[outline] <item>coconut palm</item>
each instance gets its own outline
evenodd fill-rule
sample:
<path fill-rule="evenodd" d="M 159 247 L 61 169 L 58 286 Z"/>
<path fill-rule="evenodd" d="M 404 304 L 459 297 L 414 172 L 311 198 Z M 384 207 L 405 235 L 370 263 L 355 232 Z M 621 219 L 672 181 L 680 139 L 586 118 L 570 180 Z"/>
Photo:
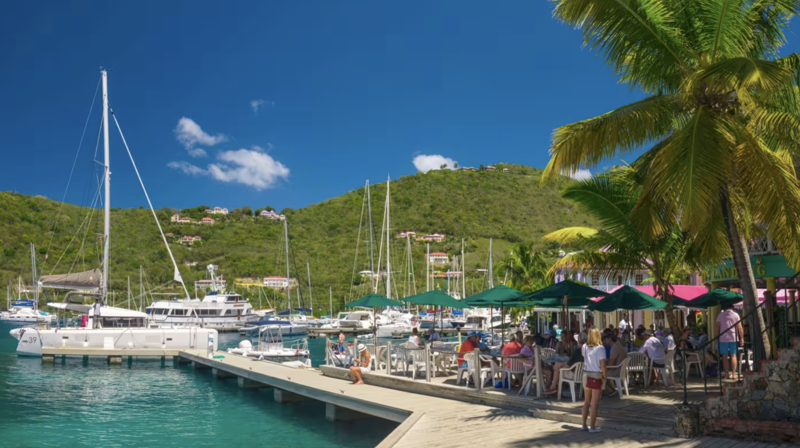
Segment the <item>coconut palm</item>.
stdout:
<path fill-rule="evenodd" d="M 599 229 L 587 227 L 569 227 L 550 233 L 543 238 L 547 241 L 553 241 L 582 249 L 557 261 L 551 269 L 552 274 L 559 269 L 568 272 L 582 271 L 591 275 L 611 277 L 632 276 L 641 271 L 650 271 L 657 296 L 666 302 L 665 312 L 670 328 L 678 335 L 681 329 L 672 309 L 673 298 L 671 285 L 677 276 L 687 271 L 688 267 L 698 267 L 695 263 L 699 248 L 693 244 L 693 240 L 675 224 L 668 232 L 664 232 L 655 238 L 648 238 L 643 233 L 643 228 L 634 221 L 632 214 L 643 189 L 633 181 L 633 168 L 619 168 L 612 173 L 598 175 L 590 179 L 570 184 L 563 189 L 562 197 L 575 204 L 580 210 L 596 219 L 601 224 Z"/>
<path fill-rule="evenodd" d="M 607 158 L 626 154 L 648 145 L 653 145 L 640 159 L 639 168 L 648 181 L 632 216 L 644 228 L 647 239 L 670 232 L 676 221 L 693 236 L 724 234 L 740 278 L 746 311 L 757 305 L 755 284 L 746 243 L 754 223 L 762 226 L 795 266 L 800 268 L 800 189 L 791 158 L 797 155 L 800 126 L 800 56 L 793 54 L 779 58 L 779 48 L 785 43 L 784 30 L 798 10 L 798 0 L 556 0 L 555 17 L 582 30 L 586 45 L 601 54 L 624 82 L 650 96 L 599 116 L 555 129 L 545 178 L 593 166 Z M 752 313 L 751 337 L 762 341 L 766 357 L 771 355 L 762 313 Z M 675 207 L 661 209 L 653 208 L 654 198 L 671 198 Z"/>
<path fill-rule="evenodd" d="M 497 268 L 499 273 L 505 276 L 507 285 L 521 291 L 528 293 L 543 288 L 551 283 L 552 276 L 548 276 L 548 264 L 541 252 L 533 251 L 533 243 L 517 243 L 512 249 L 508 255 L 499 263 Z"/>

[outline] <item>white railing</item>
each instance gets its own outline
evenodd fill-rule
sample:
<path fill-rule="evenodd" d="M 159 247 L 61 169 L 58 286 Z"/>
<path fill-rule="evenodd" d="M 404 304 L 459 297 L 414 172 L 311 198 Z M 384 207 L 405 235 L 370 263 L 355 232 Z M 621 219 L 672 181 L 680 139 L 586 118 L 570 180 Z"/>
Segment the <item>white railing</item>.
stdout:
<path fill-rule="evenodd" d="M 768 238 L 758 238 L 749 245 L 749 251 L 751 256 L 767 255 L 776 254 L 781 254 L 781 250 L 777 248 L 772 240 Z"/>

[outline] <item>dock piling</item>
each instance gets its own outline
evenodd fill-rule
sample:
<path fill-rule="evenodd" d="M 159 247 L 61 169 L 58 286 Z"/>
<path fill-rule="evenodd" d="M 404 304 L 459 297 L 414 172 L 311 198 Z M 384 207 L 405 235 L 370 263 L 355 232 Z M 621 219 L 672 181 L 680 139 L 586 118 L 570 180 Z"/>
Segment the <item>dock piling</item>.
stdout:
<path fill-rule="evenodd" d="M 327 420 L 332 422 L 361 420 L 363 419 L 372 418 L 371 416 L 354 410 L 339 406 L 330 403 L 326 403 L 326 411 L 325 416 Z"/>
<path fill-rule="evenodd" d="M 311 400 L 307 397 L 274 387 L 274 400 L 279 403 L 288 403 L 308 401 Z"/>

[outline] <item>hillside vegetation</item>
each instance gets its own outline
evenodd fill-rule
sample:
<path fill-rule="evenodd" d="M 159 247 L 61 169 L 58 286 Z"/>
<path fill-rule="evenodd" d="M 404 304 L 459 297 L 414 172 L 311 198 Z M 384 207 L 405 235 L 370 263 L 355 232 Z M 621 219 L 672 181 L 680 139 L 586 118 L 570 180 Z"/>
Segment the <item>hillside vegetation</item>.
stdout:
<path fill-rule="evenodd" d="M 431 243 L 431 252 L 461 253 L 461 238 L 465 240 L 468 291 L 481 288 L 486 279 L 474 269 L 486 267 L 488 258 L 488 238 L 494 238 L 494 262 L 506 255 L 510 242 L 534 241 L 540 249 L 550 249 L 539 242 L 543 234 L 567 226 L 594 224 L 561 198 L 558 189 L 570 180 L 562 179 L 541 187 L 539 183 L 540 169 L 516 165 L 497 165 L 511 168 L 511 173 L 481 171 L 469 172 L 442 170 L 406 176 L 391 182 L 392 272 L 398 295 L 412 292 L 405 261 L 407 240 L 393 237 L 401 231 L 412 230 L 419 234 L 438 233 L 448 235 L 444 243 Z M 29 242 L 36 244 L 38 269 L 45 274 L 83 271 L 100 266 L 102 261 L 102 211 L 4 191 L 0 196 L 0 237 L 3 243 L 0 258 L 0 279 L 16 281 L 18 275 L 30 282 Z M 367 284 L 352 289 L 353 271 L 369 270 L 367 254 L 368 231 L 366 215 L 362 221 L 357 261 L 356 250 L 365 192 L 363 188 L 297 210 L 285 208 L 293 252 L 292 277 L 297 265 L 303 296 L 308 307 L 306 262 L 310 262 L 315 308 L 327 312 L 329 287 L 333 290 L 334 308 L 338 309 L 344 298 L 351 300 L 367 290 Z M 259 278 L 269 275 L 286 275 L 286 265 L 283 223 L 237 213 L 226 216 L 214 215 L 216 225 L 170 224 L 170 216 L 177 210 L 167 208 L 156 211 L 165 232 L 173 233 L 169 243 L 189 289 L 193 292 L 193 281 L 206 277 L 205 266 L 210 263 L 219 265 L 220 273 L 231 282 L 235 278 Z M 119 297 L 126 296 L 127 276 L 131 277 L 134 293 L 138 291 L 139 266 L 144 265 L 150 289 L 170 282 L 172 274 L 169 258 L 150 211 L 142 207 L 134 209 L 112 209 L 110 285 Z M 377 266 L 386 191 L 386 182 L 372 185 L 370 189 L 375 239 L 375 262 Z M 425 288 L 425 243 L 411 241 L 411 250 L 417 287 Z M 201 236 L 202 240 L 191 245 L 178 244 L 178 239 L 183 235 Z M 252 204 L 245 212 L 263 209 L 266 204 Z M 173 283 L 158 291 L 178 291 Z M 200 217 L 195 209 L 180 214 Z M 252 298 L 258 297 L 256 291 L 244 292 Z"/>

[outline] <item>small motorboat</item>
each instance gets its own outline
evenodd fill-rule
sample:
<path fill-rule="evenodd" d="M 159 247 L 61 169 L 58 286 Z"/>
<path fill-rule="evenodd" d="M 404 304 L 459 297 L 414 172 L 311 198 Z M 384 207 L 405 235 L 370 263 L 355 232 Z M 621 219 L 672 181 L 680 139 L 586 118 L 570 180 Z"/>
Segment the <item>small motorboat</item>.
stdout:
<path fill-rule="evenodd" d="M 295 365 L 299 362 L 307 367 L 311 367 L 307 339 L 302 339 L 297 341 L 289 347 L 285 346 L 282 332 L 285 327 L 281 325 L 273 325 L 271 326 L 265 326 L 259 329 L 259 335 L 257 347 L 253 347 L 252 343 L 248 340 L 241 341 L 236 348 L 228 349 L 228 353 L 232 354 L 281 363 L 291 363 Z"/>

